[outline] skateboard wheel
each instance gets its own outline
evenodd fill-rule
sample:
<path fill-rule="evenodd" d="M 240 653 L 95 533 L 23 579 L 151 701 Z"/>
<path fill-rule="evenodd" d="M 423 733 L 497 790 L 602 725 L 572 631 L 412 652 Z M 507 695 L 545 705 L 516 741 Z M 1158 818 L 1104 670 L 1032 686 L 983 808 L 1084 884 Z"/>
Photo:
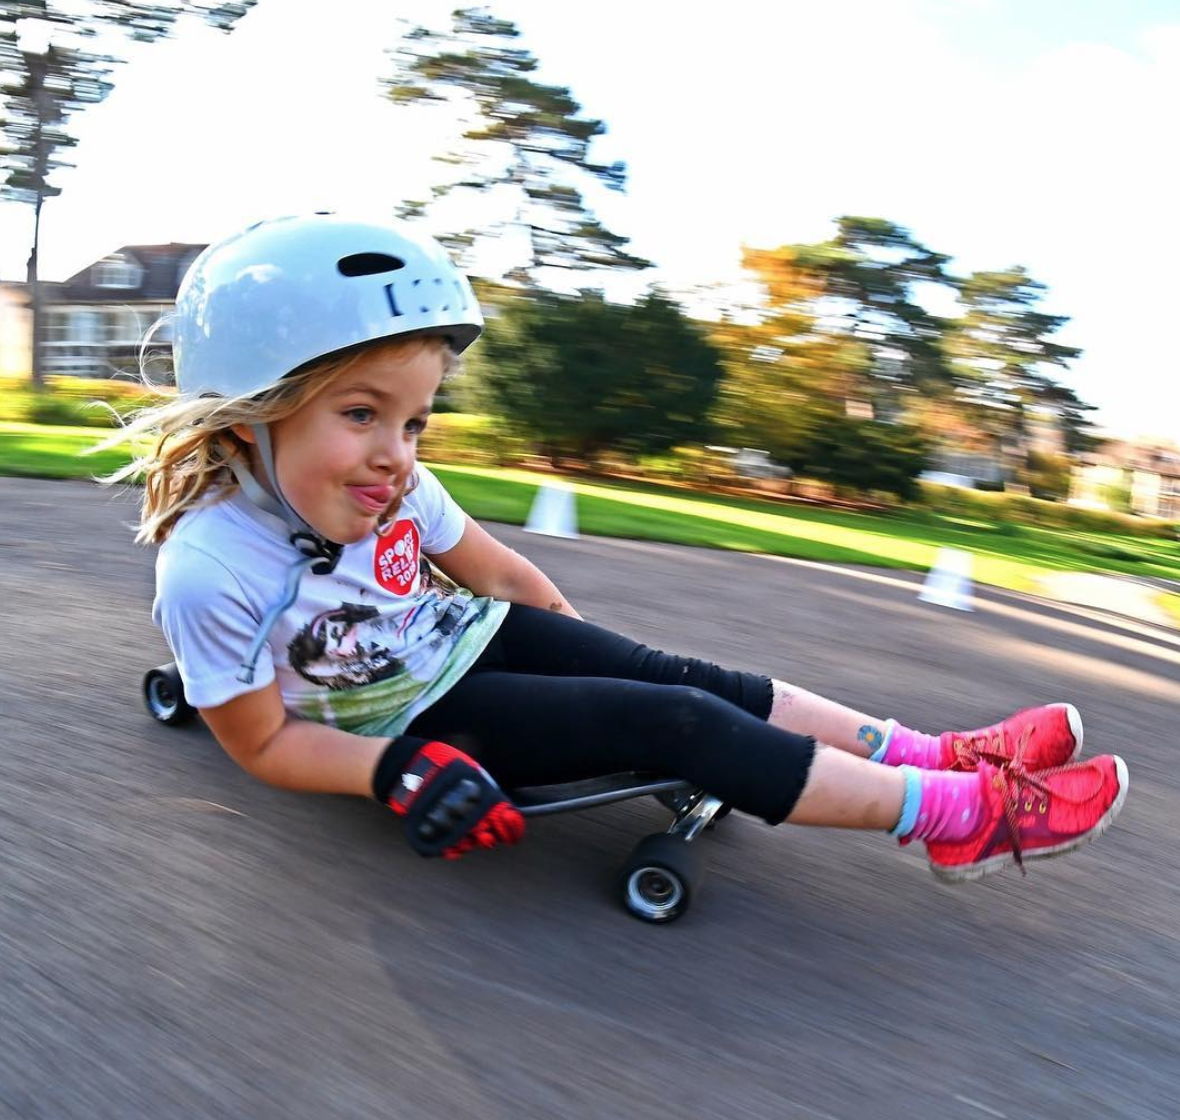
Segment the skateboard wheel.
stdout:
<path fill-rule="evenodd" d="M 621 878 L 621 900 L 625 909 L 639 919 L 652 923 L 666 923 L 681 917 L 688 909 L 703 874 L 703 864 L 699 853 L 684 839 L 674 834 L 659 833 L 646 836 L 635 848 L 623 867 Z"/>
<path fill-rule="evenodd" d="M 183 684 L 175 664 L 169 664 L 149 670 L 143 678 L 143 693 L 145 705 L 152 718 L 165 725 L 177 726 L 190 720 L 196 711 L 185 699 Z"/>

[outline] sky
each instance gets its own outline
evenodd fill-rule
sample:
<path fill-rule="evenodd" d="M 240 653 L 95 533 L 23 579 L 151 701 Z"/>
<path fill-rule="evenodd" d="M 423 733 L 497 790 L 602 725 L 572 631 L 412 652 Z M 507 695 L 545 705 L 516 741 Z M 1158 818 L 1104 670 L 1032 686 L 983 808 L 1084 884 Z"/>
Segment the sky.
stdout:
<path fill-rule="evenodd" d="M 768 247 L 829 237 L 838 214 L 869 214 L 897 221 L 962 272 L 1021 264 L 1049 288 L 1043 309 L 1071 317 L 1059 340 L 1084 349 L 1063 379 L 1098 408 L 1097 422 L 1112 434 L 1180 439 L 1180 369 L 1176 341 L 1180 224 L 1173 219 L 1180 167 L 1175 125 L 1180 101 L 1180 0 L 729 0 L 723 5 L 652 0 L 601 0 L 592 6 L 525 0 L 502 0 L 494 12 L 517 23 L 545 81 L 569 86 L 586 111 L 608 125 L 592 157 L 628 162 L 627 194 L 593 195 L 601 217 L 658 267 L 650 277 L 679 292 L 739 280 L 741 245 Z M 431 0 L 261 0 L 229 37 L 192 22 L 172 40 L 134 49 L 108 100 L 77 118 L 76 168 L 57 174 L 64 193 L 44 207 L 41 261 L 45 279 L 62 279 L 123 244 L 213 240 L 259 217 L 319 208 L 387 213 L 401 199 L 423 197 L 434 175 L 429 158 L 447 139 L 438 118 L 385 101 L 378 88 L 403 19 L 441 22 L 452 5 Z M 22 279 L 31 237 L 30 209 L 5 201 L 0 204 L 0 278 Z"/>

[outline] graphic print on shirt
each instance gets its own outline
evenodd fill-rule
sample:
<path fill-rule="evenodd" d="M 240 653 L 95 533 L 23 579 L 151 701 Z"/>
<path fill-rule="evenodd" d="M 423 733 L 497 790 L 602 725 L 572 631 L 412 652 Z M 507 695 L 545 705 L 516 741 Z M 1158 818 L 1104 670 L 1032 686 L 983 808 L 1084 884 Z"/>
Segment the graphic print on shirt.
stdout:
<path fill-rule="evenodd" d="M 417 528 L 409 521 L 402 521 L 377 539 L 374 555 L 374 572 L 382 587 L 398 596 L 413 594 L 414 605 L 407 611 L 401 608 L 384 614 L 376 604 L 345 601 L 314 616 L 291 640 L 287 650 L 290 666 L 306 681 L 336 692 L 406 676 L 405 684 L 419 686 L 433 679 L 454 646 L 454 636 L 465 616 L 468 596 L 459 594 L 459 588 L 442 578 L 420 554 Z M 413 676 L 395 651 L 413 655 Z"/>

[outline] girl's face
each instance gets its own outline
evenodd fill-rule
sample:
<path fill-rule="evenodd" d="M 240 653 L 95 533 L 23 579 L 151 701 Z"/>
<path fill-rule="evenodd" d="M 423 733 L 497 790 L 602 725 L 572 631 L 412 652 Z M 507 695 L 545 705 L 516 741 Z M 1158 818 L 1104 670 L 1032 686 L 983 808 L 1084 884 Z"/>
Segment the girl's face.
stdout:
<path fill-rule="evenodd" d="M 413 472 L 419 436 L 426 425 L 444 370 L 443 355 L 437 347 L 423 346 L 400 350 L 378 349 L 366 352 L 343 374 L 291 416 L 270 425 L 276 475 L 284 495 L 297 512 L 324 537 L 341 544 L 356 543 L 372 533 L 394 499 L 403 493 Z"/>

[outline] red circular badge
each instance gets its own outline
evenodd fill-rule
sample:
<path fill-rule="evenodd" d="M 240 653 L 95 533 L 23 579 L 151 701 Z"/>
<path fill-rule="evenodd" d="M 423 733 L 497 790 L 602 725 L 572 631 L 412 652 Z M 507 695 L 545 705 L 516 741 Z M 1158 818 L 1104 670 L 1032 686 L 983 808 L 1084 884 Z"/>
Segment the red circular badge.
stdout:
<path fill-rule="evenodd" d="M 411 589 L 419 570 L 419 536 L 417 528 L 411 520 L 398 520 L 390 529 L 378 536 L 374 559 L 374 576 L 384 588 L 397 595 L 406 595 Z"/>

